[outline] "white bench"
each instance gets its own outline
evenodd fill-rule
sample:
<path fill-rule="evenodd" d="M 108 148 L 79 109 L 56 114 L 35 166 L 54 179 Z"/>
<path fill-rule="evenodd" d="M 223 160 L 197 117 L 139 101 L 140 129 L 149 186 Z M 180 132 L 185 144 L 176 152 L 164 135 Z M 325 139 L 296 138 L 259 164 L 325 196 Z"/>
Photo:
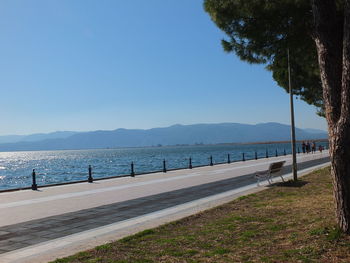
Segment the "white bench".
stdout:
<path fill-rule="evenodd" d="M 264 171 L 257 171 L 255 174 L 255 178 L 257 179 L 257 183 L 259 187 L 260 180 L 267 179 L 267 180 L 270 185 L 272 181 L 272 177 L 276 176 L 280 176 L 283 182 L 284 182 L 284 180 L 281 174 L 283 166 L 284 165 L 286 161 L 280 161 L 278 162 L 270 163 L 268 170 Z"/>

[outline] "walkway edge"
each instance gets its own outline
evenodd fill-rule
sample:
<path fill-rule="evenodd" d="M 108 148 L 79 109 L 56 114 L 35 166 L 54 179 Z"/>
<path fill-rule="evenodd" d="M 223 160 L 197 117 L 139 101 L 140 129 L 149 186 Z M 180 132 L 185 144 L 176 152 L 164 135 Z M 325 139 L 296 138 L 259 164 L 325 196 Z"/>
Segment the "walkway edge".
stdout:
<path fill-rule="evenodd" d="M 42 262 L 47 262 L 56 258 L 68 256 L 81 251 L 93 248 L 96 246 L 110 242 L 134 234 L 143 230 L 159 226 L 197 213 L 231 201 L 239 197 L 264 190 L 268 183 L 264 180 L 258 188 L 256 183 L 232 190 L 193 201 L 127 220 L 86 231 L 42 243 L 21 249 L 6 253 L 0 255 L 0 261 L 4 263 Z M 322 164 L 298 171 L 300 177 L 313 171 L 330 165 L 329 161 L 328 163 Z M 283 177 L 287 179 L 292 178 L 292 172 Z"/>

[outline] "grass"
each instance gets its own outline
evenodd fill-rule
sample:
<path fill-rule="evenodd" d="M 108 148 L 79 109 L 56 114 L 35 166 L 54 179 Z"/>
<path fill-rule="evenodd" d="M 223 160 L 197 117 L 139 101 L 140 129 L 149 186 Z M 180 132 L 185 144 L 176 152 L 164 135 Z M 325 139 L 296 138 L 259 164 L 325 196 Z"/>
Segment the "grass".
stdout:
<path fill-rule="evenodd" d="M 82 262 L 86 263 L 99 262 L 111 263 L 186 262 L 307 262 L 350 262 L 350 237 L 342 234 L 336 227 L 334 217 L 334 207 L 329 167 L 305 176 L 297 185 L 292 182 L 285 184 L 279 184 L 259 193 L 242 197 L 232 202 L 215 208 L 159 227 L 154 229 L 146 230 L 135 235 L 62 259 L 57 259 L 54 263 L 73 263 Z"/>

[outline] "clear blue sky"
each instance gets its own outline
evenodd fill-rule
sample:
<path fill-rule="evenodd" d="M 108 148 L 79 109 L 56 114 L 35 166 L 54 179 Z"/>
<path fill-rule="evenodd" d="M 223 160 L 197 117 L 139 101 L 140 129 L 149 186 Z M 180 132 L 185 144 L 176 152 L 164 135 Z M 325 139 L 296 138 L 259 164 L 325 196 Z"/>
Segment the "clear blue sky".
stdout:
<path fill-rule="evenodd" d="M 220 41 L 225 35 L 212 22 L 203 9 L 202 0 L 62 0 L 1 0 L 0 5 L 0 50 L 1 124 L 0 135 L 11 134 L 25 134 L 63 130 L 75 130 L 82 131 L 102 129 L 162 127 L 178 123 L 183 124 L 231 122 L 248 123 L 274 122 L 289 123 L 289 98 L 287 93 L 276 85 L 271 76 L 261 65 L 250 65 L 223 51 Z M 326 129 L 326 121 L 315 114 L 315 108 L 296 99 L 296 126 L 303 128 L 315 128 Z"/>

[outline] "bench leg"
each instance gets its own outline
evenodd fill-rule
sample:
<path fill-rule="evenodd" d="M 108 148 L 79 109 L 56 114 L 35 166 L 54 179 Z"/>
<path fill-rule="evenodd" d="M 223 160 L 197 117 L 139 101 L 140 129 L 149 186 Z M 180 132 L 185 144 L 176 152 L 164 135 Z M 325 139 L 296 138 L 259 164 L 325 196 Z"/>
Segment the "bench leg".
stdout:
<path fill-rule="evenodd" d="M 256 179 L 257 177 L 257 185 L 259 188 L 260 184 L 260 180 L 261 178 L 257 176 Z"/>
<path fill-rule="evenodd" d="M 267 177 L 267 182 L 268 180 L 269 185 L 271 185 L 272 179 L 273 178 Z"/>

